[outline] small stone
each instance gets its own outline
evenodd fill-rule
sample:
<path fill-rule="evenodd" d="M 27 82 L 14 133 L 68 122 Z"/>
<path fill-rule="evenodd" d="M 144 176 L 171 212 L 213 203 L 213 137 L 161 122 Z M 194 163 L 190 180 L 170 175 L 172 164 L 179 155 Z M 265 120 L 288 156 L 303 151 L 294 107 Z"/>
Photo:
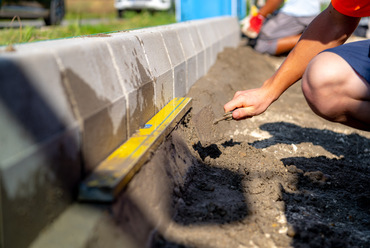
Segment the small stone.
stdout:
<path fill-rule="evenodd" d="M 293 238 L 296 234 L 296 233 L 293 227 L 289 225 L 288 226 L 287 234 L 288 236 Z"/>

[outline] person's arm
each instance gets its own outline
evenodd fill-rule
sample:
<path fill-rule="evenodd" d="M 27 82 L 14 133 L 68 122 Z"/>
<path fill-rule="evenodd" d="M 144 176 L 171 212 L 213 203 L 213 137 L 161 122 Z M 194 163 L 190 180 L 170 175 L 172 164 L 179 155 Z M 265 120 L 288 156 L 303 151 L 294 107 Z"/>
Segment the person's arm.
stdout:
<path fill-rule="evenodd" d="M 328 48 L 335 47 L 344 43 L 353 32 L 359 23 L 360 18 L 345 16 L 334 9 L 330 3 L 328 8 L 315 18 L 302 35 L 295 47 L 290 53 L 284 62 L 276 72 L 267 80 L 263 84 L 261 88 L 250 90 L 236 92 L 234 98 L 229 102 L 224 105 L 225 112 L 234 110 L 233 115 L 233 119 L 243 119 L 261 114 L 275 101 L 279 98 L 282 93 L 301 78 L 310 60 L 320 52 Z"/>
<path fill-rule="evenodd" d="M 267 16 L 271 14 L 275 11 L 283 4 L 283 0 L 267 0 L 264 6 L 261 7 L 258 12 L 260 14 L 264 17 L 266 18 Z"/>

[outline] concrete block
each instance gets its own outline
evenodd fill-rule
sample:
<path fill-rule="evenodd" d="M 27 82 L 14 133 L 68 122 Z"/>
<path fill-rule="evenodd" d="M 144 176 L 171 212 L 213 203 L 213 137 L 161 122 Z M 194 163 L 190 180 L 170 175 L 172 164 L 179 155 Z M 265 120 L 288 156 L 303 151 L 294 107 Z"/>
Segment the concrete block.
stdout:
<path fill-rule="evenodd" d="M 176 31 L 180 41 L 182 49 L 183 50 L 185 59 L 187 59 L 193 57 L 202 49 L 201 44 L 197 44 L 198 46 L 196 49 L 192 38 L 192 37 L 189 32 L 188 27 L 186 24 L 180 23 L 176 25 Z"/>
<path fill-rule="evenodd" d="M 194 22 L 196 23 L 196 27 L 200 38 L 202 40 L 203 46 L 205 50 L 205 70 L 207 73 L 209 69 L 213 64 L 217 55 L 216 51 L 213 51 L 213 45 L 216 41 L 216 36 L 214 32 L 214 26 L 212 25 L 212 21 L 211 23 L 199 22 Z"/>
<path fill-rule="evenodd" d="M 54 51 L 61 63 L 65 74 L 66 80 L 71 88 L 71 92 L 77 105 L 79 111 L 80 117 L 85 118 L 104 108 L 123 96 L 123 90 L 118 78 L 110 51 L 108 47 L 103 41 L 96 38 L 83 38 L 67 47 L 63 47 Z"/>
<path fill-rule="evenodd" d="M 211 25 L 214 32 L 215 38 L 214 42 L 212 45 L 212 50 L 214 54 L 214 59 L 215 61 L 213 63 L 217 60 L 217 54 L 223 51 L 222 39 L 224 35 L 225 30 L 222 30 L 223 25 L 222 27 L 221 20 L 223 19 L 219 18 L 215 18 L 212 22 Z"/>
<path fill-rule="evenodd" d="M 171 26 L 167 26 L 167 28 L 159 28 L 159 32 L 160 32 L 163 38 L 165 45 L 167 49 L 171 64 L 173 68 L 174 88 L 174 93 L 173 97 L 181 97 L 185 96 L 187 87 L 186 63 L 183 49 L 179 38 L 177 33 L 176 28 L 171 28 Z"/>
<path fill-rule="evenodd" d="M 223 47 L 236 47 L 239 45 L 241 37 L 241 33 L 239 24 L 237 19 L 232 17 L 228 17 L 230 18 L 226 18 L 218 20 L 219 30 L 225 33 L 224 37 L 222 39 Z"/>
<path fill-rule="evenodd" d="M 77 127 L 68 132 L 54 137 L 50 141 L 31 148 L 24 152 L 23 156 L 17 156 L 17 158 L 2 162 L 0 174 L 1 188 L 1 207 L 3 218 L 3 247 L 12 248 L 19 248 L 28 247 L 29 243 L 33 241 L 42 229 L 49 224 L 72 203 L 78 182 L 81 177 L 81 161 L 80 156 L 75 152 L 79 150 L 80 142 L 78 139 L 79 131 Z"/>
<path fill-rule="evenodd" d="M 205 66 L 205 50 L 203 46 L 202 42 L 197 30 L 196 26 L 190 23 L 189 23 L 187 28 L 190 36 L 193 43 L 194 49 L 196 53 L 197 61 L 197 80 L 201 77 L 205 75 L 206 71 Z"/>
<path fill-rule="evenodd" d="M 240 31 L 237 19 L 231 16 L 183 23 L 134 31 L 17 45 L 15 54 L 0 54 L 0 157 L 0 247 L 27 247 L 44 226 L 54 220 L 59 213 L 71 202 L 77 181 L 82 177 L 81 173 L 88 173 L 115 148 L 149 120 L 155 113 L 174 97 L 185 95 L 195 81 L 206 74 L 209 68 L 214 62 L 219 51 L 228 46 L 235 47 L 240 43 Z M 85 171 L 81 170 L 83 160 L 85 164 Z M 154 192 L 151 185 L 147 192 Z"/>
<path fill-rule="evenodd" d="M 234 47 L 239 44 L 241 35 L 240 31 L 240 27 L 237 18 L 233 17 L 215 17 L 217 18 L 213 18 L 207 19 L 208 23 L 204 23 L 203 20 L 197 21 L 196 21 L 200 26 L 203 25 L 209 26 L 213 28 L 211 28 L 214 32 L 216 36 L 216 41 L 220 43 L 220 48 L 219 52 L 223 50 L 224 47 Z M 225 38 L 230 37 L 232 34 L 234 38 L 230 44 L 230 40 Z M 216 50 L 217 48 L 217 43 L 215 48 Z"/>
<path fill-rule="evenodd" d="M 72 125 L 75 121 L 63 87 L 60 74 L 56 63 L 52 56 L 42 52 L 40 53 L 2 55 L 0 58 L 0 108 L 1 112 L 0 125 L 1 126 L 0 135 L 1 140 L 6 141 L 0 143 L 0 161 L 10 158 L 16 154 L 20 153 L 34 144 L 45 141 L 52 136 L 64 130 L 67 126 Z"/>
<path fill-rule="evenodd" d="M 186 63 L 184 62 L 179 65 L 178 65 L 173 68 L 174 74 L 173 72 L 174 80 L 174 98 L 177 97 L 183 97 L 186 95 L 187 91 L 187 87 L 186 68 Z"/>
<path fill-rule="evenodd" d="M 171 28 L 171 26 L 166 26 L 168 27 L 162 27 L 157 29 L 161 34 L 165 44 L 170 60 L 172 66 L 176 66 L 184 62 L 184 54 L 178 35 L 176 31 L 177 28 Z"/>
<path fill-rule="evenodd" d="M 117 247 L 132 248 L 139 248 L 144 246 L 138 246 L 129 234 L 124 232 L 121 228 L 117 228 L 117 222 L 110 213 L 111 211 L 108 206 L 104 206 L 91 204 L 83 204 L 75 203 L 70 207 L 46 230 L 31 244 L 30 248 L 42 248 L 46 247 L 51 248 L 75 248 L 98 247 L 106 247 L 113 248 Z"/>
<path fill-rule="evenodd" d="M 82 133 L 83 140 L 88 141 L 82 145 L 87 155 L 85 158 L 85 163 L 90 164 L 94 164 L 102 159 L 102 153 L 104 157 L 109 154 L 127 139 L 126 118 L 121 118 L 122 113 L 126 113 L 126 98 L 122 97 L 121 99 L 108 106 L 95 114 L 83 119 L 83 123 L 84 129 L 89 131 Z M 118 117 L 118 121 L 114 119 Z"/>
<path fill-rule="evenodd" d="M 155 99 L 155 104 L 156 112 L 165 106 L 173 97 L 174 92 L 173 85 L 173 75 L 172 68 L 167 50 L 162 37 L 160 33 L 151 29 L 151 31 L 142 31 L 134 32 L 135 36 L 139 39 L 144 49 L 148 62 L 150 68 L 154 79 Z"/>
<path fill-rule="evenodd" d="M 186 92 L 188 92 L 191 86 L 196 82 L 197 78 L 197 61 L 196 56 L 197 54 L 191 37 L 185 24 L 178 24 L 176 29 L 185 58 L 186 62 L 186 73 L 187 81 Z"/>
<path fill-rule="evenodd" d="M 237 33 L 233 33 L 224 38 L 223 41 L 224 47 L 232 47 L 236 48 L 240 43 L 240 35 L 238 31 Z"/>
<path fill-rule="evenodd" d="M 143 48 L 140 43 L 139 39 L 135 36 L 128 33 L 111 34 L 113 38 L 109 40 L 109 45 L 114 52 L 113 56 L 118 72 L 119 76 L 127 102 L 127 112 L 128 116 L 127 123 L 128 136 L 131 136 L 137 130 L 143 127 L 148 120 L 155 115 L 155 98 L 153 77 L 150 70 Z"/>
<path fill-rule="evenodd" d="M 61 69 L 65 77 L 66 86 L 69 90 L 71 101 L 75 108 L 82 125 L 83 135 L 82 148 L 85 165 L 85 172 L 88 173 L 94 169 L 105 157 L 127 138 L 126 115 L 126 108 L 121 108 L 121 111 L 108 111 L 115 108 L 114 104 L 118 107 L 123 107 L 122 102 L 124 94 L 112 56 L 113 53 L 103 39 L 97 38 L 80 38 L 82 39 L 72 41 L 70 46 L 65 46 L 54 50 L 55 55 L 60 63 Z M 88 123 L 90 120 L 100 124 L 102 126 L 96 126 Z M 123 134 L 120 140 L 116 138 L 115 133 Z M 102 143 L 109 145 L 104 149 L 100 148 Z M 95 116 L 100 116 L 103 120 L 97 120 Z"/>
<path fill-rule="evenodd" d="M 197 70 L 198 69 L 197 64 L 197 58 L 195 55 L 194 57 L 190 57 L 187 61 L 187 76 L 188 74 L 187 80 L 188 78 L 187 83 L 188 81 L 186 92 L 190 92 L 189 91 L 193 84 L 197 81 L 198 77 Z"/>
<path fill-rule="evenodd" d="M 212 19 L 211 18 L 208 22 L 200 21 L 194 21 L 194 25 L 196 26 L 199 36 L 203 44 L 203 47 L 211 47 L 212 45 L 216 40 L 216 36 L 214 30 L 215 27 L 214 27 Z"/>
<path fill-rule="evenodd" d="M 62 84 L 62 78 L 57 63 L 52 55 L 42 50 L 36 52 L 0 54 L 0 182 L 1 210 L 0 226 L 2 247 L 28 247 L 29 242 L 33 240 L 41 229 L 63 211 L 72 200 L 74 190 L 80 178 L 81 169 L 79 128 L 68 101 L 68 97 Z"/>
<path fill-rule="evenodd" d="M 129 116 L 131 117 L 129 121 L 130 125 L 130 135 L 140 128 L 142 128 L 149 119 L 154 116 L 155 110 L 155 105 L 152 104 L 155 102 L 155 92 L 154 83 L 152 82 L 143 85 L 136 91 L 134 91 L 128 94 L 128 101 L 130 104 L 130 109 Z"/>

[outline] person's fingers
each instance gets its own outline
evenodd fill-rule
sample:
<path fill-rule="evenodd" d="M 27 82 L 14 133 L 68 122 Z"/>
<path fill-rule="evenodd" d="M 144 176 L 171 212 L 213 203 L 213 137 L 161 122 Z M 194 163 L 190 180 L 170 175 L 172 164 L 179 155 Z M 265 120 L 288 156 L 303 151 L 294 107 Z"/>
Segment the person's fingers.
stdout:
<path fill-rule="evenodd" d="M 233 111 L 233 118 L 237 120 L 248 118 L 252 117 L 254 115 L 255 111 L 255 107 L 251 105 L 248 102 L 247 97 L 245 97 L 245 95 L 239 93 L 239 95 L 235 97 L 229 102 L 224 105 L 224 111 L 226 112 Z"/>
<path fill-rule="evenodd" d="M 238 120 L 240 120 L 253 117 L 253 107 L 247 107 L 245 108 L 239 108 L 234 110 L 233 113 L 233 119 Z"/>
<path fill-rule="evenodd" d="M 235 109 L 236 108 L 232 106 L 234 106 L 232 101 L 229 102 L 224 105 L 224 112 L 226 113 Z"/>
<path fill-rule="evenodd" d="M 232 111 L 237 108 L 243 107 L 244 106 L 243 103 L 243 99 L 242 101 L 241 97 L 234 97 L 233 99 L 224 105 L 224 111 L 227 112 Z"/>

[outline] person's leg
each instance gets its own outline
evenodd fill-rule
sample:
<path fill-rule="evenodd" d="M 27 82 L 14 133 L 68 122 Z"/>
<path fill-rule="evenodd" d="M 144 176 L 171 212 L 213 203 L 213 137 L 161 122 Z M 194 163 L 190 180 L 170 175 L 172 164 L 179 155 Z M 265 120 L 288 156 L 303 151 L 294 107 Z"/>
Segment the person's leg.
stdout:
<path fill-rule="evenodd" d="M 253 48 L 257 51 L 261 53 L 267 53 L 272 55 L 276 55 L 288 52 L 294 47 L 300 36 L 300 35 L 314 17 L 315 16 L 307 17 L 296 17 L 284 14 L 285 13 L 279 13 L 270 19 L 263 25 L 260 33 L 256 41 L 256 46 Z"/>
<path fill-rule="evenodd" d="M 331 52 L 323 52 L 315 57 L 308 66 L 302 78 L 302 89 L 308 103 L 312 110 L 320 116 L 330 121 L 337 122 L 356 128 L 370 131 L 370 85 L 365 78 L 361 76 L 340 56 Z"/>
<path fill-rule="evenodd" d="M 305 17 L 295 17 L 294 21 L 298 23 L 294 25 L 295 29 L 292 30 L 292 35 L 288 35 L 284 37 L 278 39 L 276 45 L 275 54 L 273 55 L 278 55 L 286 53 L 291 51 L 294 47 L 300 38 L 301 35 L 304 29 L 311 23 L 314 18 L 314 16 L 309 16 Z"/>
<path fill-rule="evenodd" d="M 294 47 L 298 41 L 301 35 L 302 34 L 296 34 L 298 35 L 289 36 L 278 39 L 277 42 L 275 53 L 274 55 L 278 55 L 286 53 L 291 51 Z"/>

